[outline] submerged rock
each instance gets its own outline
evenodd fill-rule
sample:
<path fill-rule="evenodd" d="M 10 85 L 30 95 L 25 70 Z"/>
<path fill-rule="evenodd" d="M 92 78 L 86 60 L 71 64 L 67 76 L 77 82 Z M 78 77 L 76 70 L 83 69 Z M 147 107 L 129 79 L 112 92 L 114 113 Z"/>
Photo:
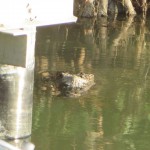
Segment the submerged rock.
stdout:
<path fill-rule="evenodd" d="M 41 74 L 41 78 L 43 83 L 42 90 L 51 90 L 49 91 L 53 94 L 51 95 L 59 95 L 72 97 L 76 97 L 80 96 L 87 91 L 95 84 L 94 79 L 94 75 L 92 74 L 78 73 L 80 74 L 72 74 L 65 72 L 60 72 L 52 73 L 48 72 L 44 72 L 42 73 Z"/>

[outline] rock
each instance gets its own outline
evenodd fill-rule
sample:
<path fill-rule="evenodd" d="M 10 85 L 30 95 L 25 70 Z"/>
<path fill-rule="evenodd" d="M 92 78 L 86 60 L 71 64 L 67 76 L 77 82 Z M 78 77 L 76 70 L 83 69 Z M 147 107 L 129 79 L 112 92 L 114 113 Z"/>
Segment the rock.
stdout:
<path fill-rule="evenodd" d="M 94 79 L 94 75 L 92 74 L 78 73 L 80 74 L 72 74 L 65 72 L 60 72 L 52 73 L 54 74 L 47 72 L 43 72 L 45 73 L 41 73 L 41 78 L 44 85 L 44 87 L 46 87 L 51 91 L 52 95 L 59 95 L 72 97 L 76 97 L 80 96 L 87 91 L 95 84 Z M 49 73 L 49 77 L 48 75 Z"/>

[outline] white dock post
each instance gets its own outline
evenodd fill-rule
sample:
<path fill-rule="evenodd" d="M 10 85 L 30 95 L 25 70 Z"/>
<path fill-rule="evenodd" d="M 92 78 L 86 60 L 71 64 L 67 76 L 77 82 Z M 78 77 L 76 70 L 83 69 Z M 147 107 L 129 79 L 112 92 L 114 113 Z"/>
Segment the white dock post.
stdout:
<path fill-rule="evenodd" d="M 2 117 L 1 119 L 5 120 L 5 122 L 4 127 L 6 131 L 5 133 L 5 137 L 12 139 L 22 138 L 27 137 L 31 135 L 32 121 L 32 111 L 33 89 L 34 75 L 35 55 L 34 57 L 35 49 L 35 27 L 29 28 L 27 28 L 20 31 L 16 31 L 12 30 L 4 34 L 0 35 L 0 42 L 2 42 L 2 47 L 0 51 L 0 56 L 4 58 L 3 62 L 5 65 L 1 65 L 0 69 L 0 73 L 1 87 L 4 87 L 4 90 L 0 91 L 0 96 L 5 102 L 5 106 L 2 106 L 5 108 L 5 112 L 4 116 L 0 116 Z M 11 67 L 10 65 L 6 65 L 7 64 L 11 64 Z M 3 43 L 3 38 L 5 42 Z"/>

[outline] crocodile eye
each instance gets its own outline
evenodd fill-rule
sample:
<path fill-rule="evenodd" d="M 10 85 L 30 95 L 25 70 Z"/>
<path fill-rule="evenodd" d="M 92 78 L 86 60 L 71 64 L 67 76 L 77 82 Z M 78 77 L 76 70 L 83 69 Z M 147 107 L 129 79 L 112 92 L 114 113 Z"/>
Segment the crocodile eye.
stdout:
<path fill-rule="evenodd" d="M 56 74 L 56 78 L 62 78 L 63 76 L 62 72 L 57 72 Z"/>

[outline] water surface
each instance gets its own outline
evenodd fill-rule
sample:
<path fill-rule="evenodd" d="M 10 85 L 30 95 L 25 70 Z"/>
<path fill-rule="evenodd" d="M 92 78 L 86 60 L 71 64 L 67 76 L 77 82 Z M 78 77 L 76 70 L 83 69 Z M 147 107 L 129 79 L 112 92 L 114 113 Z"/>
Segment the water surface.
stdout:
<path fill-rule="evenodd" d="M 32 141 L 36 146 L 36 150 L 107 150 L 148 150 L 150 146 L 150 75 L 150 26 L 148 18 L 146 21 L 139 18 L 128 18 L 107 19 L 103 18 L 98 20 L 86 19 L 80 20 L 76 23 L 37 28 L 36 53 L 35 79 L 34 90 L 34 99 L 32 133 Z M 75 98 L 53 96 L 48 90 L 43 92 L 41 81 L 39 77 L 39 73 L 44 71 L 68 71 L 74 73 L 82 72 L 94 74 L 96 85 L 81 97 Z"/>

